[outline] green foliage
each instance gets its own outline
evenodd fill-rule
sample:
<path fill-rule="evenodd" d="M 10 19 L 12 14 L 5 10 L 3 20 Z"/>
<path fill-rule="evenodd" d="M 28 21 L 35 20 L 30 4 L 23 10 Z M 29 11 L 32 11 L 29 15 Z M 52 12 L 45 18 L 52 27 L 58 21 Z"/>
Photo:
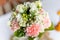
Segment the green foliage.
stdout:
<path fill-rule="evenodd" d="M 43 34 L 44 32 L 43 33 L 39 33 L 38 37 L 40 38 Z"/>
<path fill-rule="evenodd" d="M 54 30 L 54 27 L 53 22 L 50 27 L 47 29 L 45 29 L 45 32 L 50 30 Z M 44 32 L 43 33 L 39 33 L 38 37 L 40 38 L 43 34 Z"/>
<path fill-rule="evenodd" d="M 16 31 L 14 33 L 15 36 L 20 37 L 25 36 L 25 33 L 23 28 L 21 28 Z"/>
<path fill-rule="evenodd" d="M 54 30 L 54 26 L 52 22 L 51 25 L 48 29 L 45 29 L 45 31 Z"/>
<path fill-rule="evenodd" d="M 32 37 L 28 37 L 28 40 L 34 40 L 34 38 Z"/>

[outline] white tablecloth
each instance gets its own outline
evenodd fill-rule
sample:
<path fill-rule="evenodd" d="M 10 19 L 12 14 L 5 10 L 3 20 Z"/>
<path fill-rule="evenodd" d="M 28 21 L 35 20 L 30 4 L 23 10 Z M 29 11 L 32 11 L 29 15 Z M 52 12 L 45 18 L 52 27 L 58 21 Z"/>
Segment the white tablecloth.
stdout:
<path fill-rule="evenodd" d="M 0 40 L 9 40 L 11 33 L 11 32 L 8 25 L 8 21 L 11 14 L 10 13 L 5 15 L 4 15 L 0 17 Z"/>
<path fill-rule="evenodd" d="M 58 22 L 59 18 L 56 13 L 60 8 L 60 0 L 44 0 L 42 1 L 43 3 L 43 8 L 47 11 L 49 12 L 50 19 L 51 19 L 55 26 Z M 11 14 L 10 13 L 2 16 L 0 16 L 0 40 L 9 40 L 11 34 L 12 34 L 10 30 L 8 25 L 7 24 Z M 58 32 L 54 30 L 55 31 L 51 31 L 50 33 L 50 37 L 54 38 L 54 40 L 60 40 L 60 32 Z"/>

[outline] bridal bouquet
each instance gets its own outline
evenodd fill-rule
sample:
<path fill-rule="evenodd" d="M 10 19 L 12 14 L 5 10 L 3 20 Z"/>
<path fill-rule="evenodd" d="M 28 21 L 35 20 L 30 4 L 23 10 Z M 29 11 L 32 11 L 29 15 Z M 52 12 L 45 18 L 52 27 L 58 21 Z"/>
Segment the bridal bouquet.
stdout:
<path fill-rule="evenodd" d="M 19 38 L 27 36 L 25 37 L 28 37 L 28 40 L 34 40 L 35 38 L 40 38 L 45 31 L 53 30 L 54 28 L 52 23 L 50 19 L 49 18 L 48 14 L 42 7 L 42 5 L 40 1 L 36 1 L 34 2 L 26 2 L 23 4 L 21 4 L 17 5 L 16 9 L 14 10 L 9 21 L 9 24 L 11 29 L 14 33 L 14 36 Z M 39 40 L 40 39 L 38 39 L 38 40 Z"/>

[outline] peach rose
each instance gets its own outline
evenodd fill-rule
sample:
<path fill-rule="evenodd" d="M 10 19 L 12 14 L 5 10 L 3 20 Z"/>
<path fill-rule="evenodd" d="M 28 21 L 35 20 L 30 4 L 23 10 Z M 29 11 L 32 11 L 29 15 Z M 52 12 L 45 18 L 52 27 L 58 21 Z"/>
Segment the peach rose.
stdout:
<path fill-rule="evenodd" d="M 28 32 L 26 33 L 28 37 L 29 36 L 35 37 L 39 35 L 40 29 L 40 25 L 36 24 L 32 24 L 31 26 L 27 27 L 26 31 Z"/>

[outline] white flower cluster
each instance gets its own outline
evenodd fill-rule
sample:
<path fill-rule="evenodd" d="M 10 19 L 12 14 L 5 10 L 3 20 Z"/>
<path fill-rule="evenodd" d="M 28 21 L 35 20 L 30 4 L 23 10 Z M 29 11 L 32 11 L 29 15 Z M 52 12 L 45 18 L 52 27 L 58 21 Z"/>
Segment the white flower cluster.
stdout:
<path fill-rule="evenodd" d="M 18 5 L 16 9 L 18 12 L 23 13 L 25 12 L 23 11 L 26 11 L 29 6 L 30 8 L 30 12 L 38 11 L 39 8 L 40 10 L 42 6 L 40 1 L 35 1 L 37 2 L 31 2 L 33 3 L 27 2 L 23 4 Z"/>
<path fill-rule="evenodd" d="M 20 20 L 19 24 L 22 26 L 26 26 L 26 23 L 23 19 L 21 15 L 21 13 L 24 13 L 30 6 L 30 11 L 29 9 L 30 13 L 37 13 L 38 11 L 38 9 L 41 9 L 42 6 L 40 1 L 35 1 L 37 2 L 31 2 L 33 3 L 27 2 L 23 4 L 17 5 L 16 11 L 18 11 L 19 12 L 16 17 L 19 22 Z M 32 16 L 31 14 L 30 16 Z M 39 8 L 38 7 L 39 5 Z"/>
<path fill-rule="evenodd" d="M 25 12 L 24 11 L 23 7 L 24 9 L 24 5 L 21 4 L 17 6 L 16 10 L 21 13 Z"/>

